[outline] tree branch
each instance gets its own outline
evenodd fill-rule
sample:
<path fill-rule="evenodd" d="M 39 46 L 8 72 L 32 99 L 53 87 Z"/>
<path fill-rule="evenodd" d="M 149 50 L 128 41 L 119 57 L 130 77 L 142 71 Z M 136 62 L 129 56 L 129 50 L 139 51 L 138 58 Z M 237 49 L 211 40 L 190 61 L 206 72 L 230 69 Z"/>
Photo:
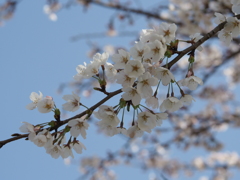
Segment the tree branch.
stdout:
<path fill-rule="evenodd" d="M 107 101 L 114 96 L 119 94 L 123 91 L 120 89 L 117 90 L 113 92 L 109 93 L 109 95 L 97 103 L 87 110 L 86 110 L 83 112 L 77 115 L 63 121 L 61 121 L 54 126 L 55 127 L 50 128 L 49 132 L 50 131 L 51 131 L 58 128 L 67 123 L 71 120 L 73 119 L 80 118 L 87 114 L 89 111 L 89 110 L 93 111 L 101 105 Z M 0 142 L 0 148 L 1 148 L 6 144 L 11 142 L 17 140 L 28 137 L 28 134 L 21 134 L 21 135 L 1 141 Z"/>
<path fill-rule="evenodd" d="M 176 22 L 173 20 L 171 20 L 167 18 L 161 17 L 158 13 L 154 13 L 147 11 L 143 11 L 145 10 L 131 8 L 123 6 L 119 4 L 107 3 L 101 2 L 103 1 L 91 0 L 86 0 L 87 5 L 88 4 L 92 3 L 93 4 L 107 8 L 119 10 L 127 12 L 129 12 L 140 15 L 143 15 L 147 17 L 153 18 L 164 21 L 170 23 L 175 23 L 179 25 L 181 24 L 180 22 Z"/>
<path fill-rule="evenodd" d="M 212 37 L 218 32 L 224 28 L 224 26 L 227 22 L 226 21 L 222 23 L 217 26 L 211 31 L 205 35 L 197 42 L 191 46 L 182 51 L 181 53 L 170 62 L 169 63 L 164 65 L 163 67 L 168 67 L 169 70 L 175 63 L 176 63 L 185 55 L 193 50 L 194 50 L 199 46 Z M 235 15 L 237 16 L 233 16 L 238 18 L 240 18 L 240 15 Z"/>

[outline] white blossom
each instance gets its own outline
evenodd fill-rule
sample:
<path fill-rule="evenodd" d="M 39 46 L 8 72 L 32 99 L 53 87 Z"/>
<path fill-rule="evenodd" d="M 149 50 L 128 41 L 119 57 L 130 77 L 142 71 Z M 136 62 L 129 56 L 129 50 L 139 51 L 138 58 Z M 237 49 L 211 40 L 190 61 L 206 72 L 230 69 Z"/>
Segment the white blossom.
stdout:
<path fill-rule="evenodd" d="M 54 103 L 52 97 L 48 96 L 47 95 L 44 99 L 40 100 L 37 104 L 38 111 L 42 113 L 46 113 L 51 112 L 54 107 Z"/>
<path fill-rule="evenodd" d="M 80 98 L 77 94 L 76 95 L 73 91 L 71 96 L 70 94 L 68 95 L 64 95 L 63 98 L 66 102 L 67 101 L 66 103 L 62 105 L 64 110 L 70 111 L 73 112 L 78 110 L 80 106 Z"/>
<path fill-rule="evenodd" d="M 99 61 L 91 61 L 91 63 L 86 66 L 86 72 L 87 76 L 90 76 L 91 77 L 99 73 L 99 69 L 100 65 L 98 62 Z"/>
<path fill-rule="evenodd" d="M 219 32 L 218 36 L 221 41 L 226 45 L 229 46 L 231 42 L 233 37 L 232 38 L 232 33 L 229 31 L 225 31 L 227 30 L 223 29 Z"/>
<path fill-rule="evenodd" d="M 109 54 L 105 52 L 101 54 L 100 53 L 96 53 L 93 57 L 93 59 L 100 67 L 100 65 L 104 65 L 107 61 L 109 57 Z"/>
<path fill-rule="evenodd" d="M 111 137 L 117 134 L 119 133 L 117 132 L 119 132 L 117 127 L 115 126 L 110 125 L 105 123 L 106 122 L 102 123 L 98 122 L 100 123 L 98 123 L 100 128 L 106 135 Z"/>
<path fill-rule="evenodd" d="M 115 62 L 114 67 L 117 69 L 125 68 L 125 66 L 130 59 L 130 55 L 129 52 L 126 51 L 122 49 L 119 49 L 118 52 L 120 54 L 114 54 L 112 57 L 112 61 Z"/>
<path fill-rule="evenodd" d="M 74 158 L 71 147 L 70 145 L 63 145 L 61 153 L 62 158 L 64 159 L 69 157 L 70 155 L 73 159 Z"/>
<path fill-rule="evenodd" d="M 139 60 L 141 61 L 144 55 L 145 54 L 149 52 L 150 50 L 150 49 L 147 44 L 144 43 L 140 41 L 141 42 L 137 42 L 130 50 L 130 54 L 135 60 Z"/>
<path fill-rule="evenodd" d="M 231 0 L 232 5 L 233 3 L 232 10 L 235 14 L 239 14 L 240 12 L 240 1 L 238 0 Z"/>
<path fill-rule="evenodd" d="M 161 80 L 163 85 L 166 86 L 172 81 L 170 80 L 175 80 L 175 79 L 172 73 L 167 69 L 163 67 L 157 67 L 155 70 L 155 74 L 154 76 L 158 78 L 160 80 Z"/>
<path fill-rule="evenodd" d="M 124 134 L 122 135 L 128 136 L 126 128 L 122 127 L 121 129 L 121 127 L 117 127 L 117 134 Z"/>
<path fill-rule="evenodd" d="M 70 134 L 74 137 L 78 137 L 80 133 L 81 135 L 85 140 L 86 138 L 86 130 L 88 129 L 89 125 L 85 120 L 78 118 L 75 119 L 71 120 L 68 122 L 68 126 L 70 126 L 71 127 L 70 132 Z"/>
<path fill-rule="evenodd" d="M 126 73 L 129 77 L 134 78 L 136 78 L 143 74 L 145 71 L 145 70 L 142 63 L 140 61 L 136 60 L 129 60 L 124 69 L 125 75 Z"/>
<path fill-rule="evenodd" d="M 158 98 L 154 97 L 156 96 L 153 96 L 146 98 L 145 104 L 146 102 L 147 106 L 152 107 L 154 109 L 158 108 L 159 107 L 159 103 Z"/>
<path fill-rule="evenodd" d="M 165 38 L 166 42 L 166 43 L 170 43 L 171 41 L 175 39 L 175 33 L 177 29 L 177 28 L 176 24 L 173 23 L 171 24 L 163 22 L 163 24 L 162 22 L 157 30 L 157 32 Z"/>
<path fill-rule="evenodd" d="M 32 92 L 30 95 L 30 100 L 33 102 L 29 104 L 25 107 L 29 110 L 32 110 L 36 108 L 37 106 L 37 104 L 41 99 L 42 101 L 43 95 L 39 90 L 39 96 L 36 92 Z"/>
<path fill-rule="evenodd" d="M 130 76 L 126 75 L 124 71 L 119 71 L 121 72 L 117 73 L 116 78 L 117 79 L 116 83 L 120 84 L 124 87 L 131 87 L 136 79 L 137 78 L 128 77 Z"/>
<path fill-rule="evenodd" d="M 185 86 L 189 88 L 190 90 L 194 90 L 196 89 L 198 85 L 203 85 L 203 84 L 202 80 L 198 77 L 194 76 L 189 76 L 191 77 L 188 77 L 182 80 L 178 81 L 178 84 L 181 86 Z"/>
<path fill-rule="evenodd" d="M 101 127 L 111 125 L 109 126 L 116 127 L 119 123 L 120 121 L 114 111 L 112 107 L 111 106 L 101 105 L 99 108 L 98 112 L 94 112 L 95 117 L 101 120 L 102 121 L 98 122 L 98 125 L 101 126 Z"/>
<path fill-rule="evenodd" d="M 39 134 L 36 136 L 35 137 L 33 140 L 34 144 L 38 146 L 39 147 L 43 147 L 47 141 L 47 139 L 45 135 Z"/>
<path fill-rule="evenodd" d="M 76 153 L 81 154 L 82 153 L 82 149 L 85 149 L 86 151 L 86 146 L 85 148 L 84 144 L 77 140 L 76 140 L 72 143 L 71 144 L 72 148 L 74 149 Z"/>
<path fill-rule="evenodd" d="M 193 102 L 191 101 L 195 101 L 195 100 L 191 95 L 185 94 L 183 94 L 185 95 L 181 97 L 180 100 L 182 103 L 186 105 L 189 105 Z"/>
<path fill-rule="evenodd" d="M 85 65 L 78 65 L 76 68 L 77 73 L 73 78 L 78 81 L 82 80 L 82 79 L 86 78 L 86 79 L 91 77 L 90 75 L 89 77 L 87 70 L 86 72 L 86 67 L 87 65 L 85 61 L 84 64 Z"/>
<path fill-rule="evenodd" d="M 226 21 L 226 18 L 223 14 L 215 12 L 216 19 L 215 17 L 214 20 L 214 21 L 216 24 L 220 24 Z"/>
<path fill-rule="evenodd" d="M 224 29 L 229 32 L 232 32 L 232 37 L 236 37 L 239 36 L 240 32 L 240 21 L 235 17 L 228 17 L 227 19 L 227 23 L 225 24 Z"/>
<path fill-rule="evenodd" d="M 157 126 L 161 126 L 162 122 L 162 120 L 164 120 L 168 118 L 168 114 L 166 113 L 155 113 L 156 121 Z"/>
<path fill-rule="evenodd" d="M 135 125 L 130 127 L 127 131 L 128 136 L 131 138 L 141 137 L 143 135 L 144 131 L 142 131 L 138 126 L 136 122 Z"/>
<path fill-rule="evenodd" d="M 59 157 L 62 153 L 62 148 L 58 145 L 54 144 L 56 145 L 51 146 L 51 147 L 46 149 L 46 153 L 49 154 L 55 159 L 59 158 Z"/>
<path fill-rule="evenodd" d="M 142 30 L 142 32 L 140 38 L 140 42 L 143 42 L 145 44 L 147 43 L 148 45 L 153 42 L 157 40 L 158 41 L 164 46 L 165 49 L 166 47 L 166 41 L 164 37 L 162 36 L 164 35 L 160 35 L 156 32 L 157 31 L 152 29 L 148 29 L 146 30 Z"/>
<path fill-rule="evenodd" d="M 138 120 L 137 118 L 138 126 L 141 130 L 148 132 L 149 134 L 153 128 L 156 127 L 157 123 L 156 125 L 156 119 L 154 115 L 152 113 L 148 112 L 142 112 L 138 114 Z"/>
<path fill-rule="evenodd" d="M 35 139 L 36 133 L 35 132 L 39 129 L 35 129 L 33 125 L 27 122 L 21 122 L 24 123 L 19 129 L 21 132 L 25 133 L 29 133 L 28 138 L 30 141 L 33 141 L 34 137 Z"/>
<path fill-rule="evenodd" d="M 153 92 L 151 85 L 152 86 L 156 86 L 158 83 L 158 79 L 154 77 L 153 78 L 149 72 L 147 72 L 145 73 L 138 78 L 138 82 L 137 87 L 138 91 L 144 99 L 145 98 L 152 96 Z"/>
<path fill-rule="evenodd" d="M 107 74 L 105 74 L 108 81 L 113 82 L 116 80 L 117 71 L 114 66 L 115 65 L 113 65 L 110 63 L 106 62 L 105 66 L 104 64 L 105 68 L 105 73 Z"/>
<path fill-rule="evenodd" d="M 155 40 L 155 41 L 148 44 L 150 49 L 150 52 L 146 54 L 146 57 L 152 57 L 150 58 L 153 62 L 157 62 L 161 60 L 160 59 L 164 57 L 166 50 L 166 45 L 159 41 L 160 40 Z"/>
<path fill-rule="evenodd" d="M 44 135 L 46 137 L 47 141 L 44 145 L 45 150 L 46 149 L 51 147 L 52 145 L 53 147 L 53 137 L 49 131 L 45 129 L 44 130 L 38 133 L 38 135 Z"/>
<path fill-rule="evenodd" d="M 240 14 L 240 4 L 236 5 L 233 5 L 232 7 L 232 11 L 236 14 Z"/>
<path fill-rule="evenodd" d="M 176 111 L 180 108 L 182 107 L 182 102 L 178 99 L 174 97 L 168 97 L 168 98 L 164 100 L 160 106 L 160 111 L 165 112 L 167 109 L 169 112 L 173 112 Z"/>
<path fill-rule="evenodd" d="M 140 104 L 141 98 L 140 94 L 137 89 L 130 87 L 126 87 L 121 90 L 125 93 L 123 95 L 122 93 L 122 98 L 126 101 L 132 100 L 133 105 L 135 106 L 139 104 Z"/>

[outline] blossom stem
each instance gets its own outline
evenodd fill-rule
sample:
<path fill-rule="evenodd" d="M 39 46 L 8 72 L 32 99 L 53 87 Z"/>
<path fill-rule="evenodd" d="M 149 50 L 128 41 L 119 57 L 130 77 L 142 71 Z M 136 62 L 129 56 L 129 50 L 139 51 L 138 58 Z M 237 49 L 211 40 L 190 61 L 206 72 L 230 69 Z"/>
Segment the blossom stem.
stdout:
<path fill-rule="evenodd" d="M 89 108 L 81 103 L 79 103 L 79 105 L 85 107 L 86 109 L 90 109 Z"/>
<path fill-rule="evenodd" d="M 159 80 L 158 84 L 153 96 L 156 97 L 158 90 L 158 89 L 160 85 L 161 80 Z"/>
<path fill-rule="evenodd" d="M 124 119 L 125 107 L 123 107 L 122 119 L 120 125 L 121 129 L 122 128 L 124 123 Z"/>

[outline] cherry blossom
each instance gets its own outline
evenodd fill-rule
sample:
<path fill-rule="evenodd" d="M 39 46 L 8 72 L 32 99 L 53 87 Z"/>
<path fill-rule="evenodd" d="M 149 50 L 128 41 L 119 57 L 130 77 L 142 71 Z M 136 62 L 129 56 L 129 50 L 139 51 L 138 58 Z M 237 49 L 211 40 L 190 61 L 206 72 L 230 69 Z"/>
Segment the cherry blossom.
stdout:
<path fill-rule="evenodd" d="M 78 118 L 76 119 L 71 120 L 67 123 L 69 124 L 67 125 L 71 127 L 70 132 L 70 134 L 74 137 L 78 137 L 80 133 L 81 135 L 85 140 L 86 138 L 86 130 L 88 129 L 89 125 L 85 120 Z"/>
<path fill-rule="evenodd" d="M 142 60 L 142 59 L 146 53 L 147 53 L 151 50 L 150 49 L 147 44 L 144 43 L 140 41 L 141 42 L 137 42 L 130 50 L 130 55 L 136 60 Z"/>
<path fill-rule="evenodd" d="M 189 105 L 193 102 L 191 101 L 195 101 L 195 100 L 191 95 L 185 94 L 183 94 L 185 95 L 181 97 L 180 100 L 182 103 L 186 105 Z"/>
<path fill-rule="evenodd" d="M 29 104 L 25 107 L 29 110 L 32 110 L 36 108 L 37 107 L 37 103 L 41 100 L 43 99 L 43 95 L 39 90 L 39 96 L 36 92 L 32 92 L 30 96 L 30 100 L 33 102 Z"/>
<path fill-rule="evenodd" d="M 140 61 L 136 60 L 129 60 L 124 69 L 125 75 L 126 73 L 129 77 L 134 78 L 136 78 L 143 74 L 145 71 L 145 70 L 142 63 Z"/>
<path fill-rule="evenodd" d="M 78 110 L 80 106 L 80 97 L 76 94 L 73 92 L 72 91 L 72 95 L 64 95 L 63 98 L 66 102 L 67 101 L 66 103 L 62 105 L 64 110 L 68 111 L 72 111 L 73 112 Z"/>
<path fill-rule="evenodd" d="M 233 37 L 232 38 L 232 33 L 229 31 L 224 30 L 226 29 L 222 29 L 218 34 L 219 39 L 226 45 L 229 46 L 231 42 Z"/>
<path fill-rule="evenodd" d="M 135 125 L 130 127 L 127 131 L 128 136 L 131 138 L 141 137 L 144 133 L 144 131 L 143 131 L 138 127 L 137 122 Z"/>
<path fill-rule="evenodd" d="M 157 126 L 161 126 L 162 124 L 162 120 L 164 120 L 168 118 L 168 114 L 166 113 L 155 113 L 156 120 L 156 124 Z"/>
<path fill-rule="evenodd" d="M 25 133 L 29 133 L 28 138 L 30 141 L 33 141 L 36 135 L 36 133 L 35 132 L 39 129 L 35 129 L 33 125 L 27 122 L 21 122 L 24 123 L 19 129 L 21 132 Z"/>
<path fill-rule="evenodd" d="M 150 52 L 146 54 L 146 57 L 151 57 L 151 59 L 153 62 L 157 62 L 160 61 L 161 58 L 163 58 L 166 51 L 166 47 L 163 43 L 158 40 L 154 40 L 156 41 L 149 43 Z"/>
<path fill-rule="evenodd" d="M 174 77 L 172 73 L 167 69 L 163 67 L 157 67 L 155 71 L 155 75 L 154 76 L 158 78 L 160 80 L 161 80 L 163 85 L 166 86 L 172 81 L 170 80 L 174 80 Z"/>
<path fill-rule="evenodd" d="M 114 111 L 112 107 L 104 105 L 101 105 L 99 108 L 98 112 L 94 112 L 95 117 L 102 120 L 99 122 L 98 123 L 99 127 L 100 125 L 101 127 L 111 125 L 109 126 L 116 127 L 118 125 L 120 121 Z"/>
<path fill-rule="evenodd" d="M 46 149 L 46 153 L 51 155 L 54 159 L 56 159 L 60 157 L 62 153 L 62 149 L 61 146 L 57 145 L 53 145 L 52 147 Z"/>
<path fill-rule="evenodd" d="M 159 106 L 159 102 L 158 98 L 154 97 L 156 96 L 153 96 L 146 98 L 145 104 L 146 102 L 147 106 L 152 107 L 154 109 L 158 108 Z"/>
<path fill-rule="evenodd" d="M 104 65 L 108 59 L 109 58 L 109 54 L 105 52 L 101 54 L 100 53 L 96 53 L 93 57 L 93 60 L 97 62 L 99 66 L 100 65 Z"/>
<path fill-rule="evenodd" d="M 138 114 L 138 118 L 137 123 L 138 121 L 138 127 L 142 130 L 147 132 L 150 133 L 152 128 L 156 127 L 157 123 L 156 125 L 156 119 L 154 115 L 149 112 L 142 112 Z"/>
<path fill-rule="evenodd" d="M 122 97 L 123 99 L 127 101 L 132 100 L 133 105 L 135 106 L 139 104 L 140 104 L 141 98 L 139 91 L 137 89 L 130 87 L 126 87 L 121 90 L 125 93 L 122 95 Z"/>
<path fill-rule="evenodd" d="M 117 71 L 114 66 L 115 65 L 113 65 L 110 63 L 106 62 L 105 66 L 104 64 L 105 68 L 106 76 L 108 81 L 113 82 L 116 80 Z"/>
<path fill-rule="evenodd" d="M 99 69 L 100 65 L 98 61 L 92 61 L 91 63 L 86 66 L 86 70 L 87 76 L 91 76 L 90 77 L 95 75 L 99 73 Z"/>
<path fill-rule="evenodd" d="M 157 32 L 165 38 L 166 42 L 166 43 L 170 43 L 173 39 L 174 41 L 175 35 L 175 31 L 176 33 L 177 28 L 176 24 L 173 23 L 171 24 L 163 22 L 163 24 L 162 22 L 157 30 Z"/>
<path fill-rule="evenodd" d="M 152 86 L 156 86 L 158 83 L 158 79 L 151 76 L 152 75 L 148 72 L 144 73 L 142 76 L 141 75 L 138 79 L 137 89 L 139 93 L 140 93 L 143 98 L 146 98 L 152 96 L 153 92 L 152 88 L 150 87 Z"/>
<path fill-rule="evenodd" d="M 87 68 L 86 67 L 87 65 L 85 61 L 84 64 L 85 65 L 78 65 L 76 68 L 77 73 L 73 78 L 78 81 L 79 81 L 85 78 L 89 78 L 92 76 L 89 76 L 86 70 Z"/>
<path fill-rule="evenodd" d="M 187 86 L 190 90 L 194 90 L 196 89 L 198 85 L 203 85 L 203 84 L 202 80 L 198 77 L 194 76 L 189 76 L 191 77 L 188 77 L 182 80 L 178 81 L 178 84 L 181 86 Z"/>
<path fill-rule="evenodd" d="M 163 112 L 165 112 L 167 109 L 169 112 L 173 112 L 176 111 L 180 108 L 182 107 L 182 102 L 178 99 L 174 97 L 168 97 L 168 98 L 164 100 L 160 106 L 160 110 Z"/>
<path fill-rule="evenodd" d="M 125 66 L 130 59 L 130 55 L 129 52 L 126 51 L 122 49 L 119 49 L 118 52 L 120 54 L 114 54 L 112 57 L 112 61 L 115 62 L 114 67 L 117 69 L 125 68 Z"/>
<path fill-rule="evenodd" d="M 68 158 L 70 155 L 73 159 L 74 158 L 72 150 L 70 146 L 71 145 L 63 145 L 62 149 L 61 156 L 63 159 Z"/>
<path fill-rule="evenodd" d="M 214 21 L 216 24 L 220 24 L 226 21 L 226 17 L 220 13 L 215 12 L 216 19 L 215 17 Z"/>
<path fill-rule="evenodd" d="M 47 95 L 44 99 L 40 100 L 37 104 L 38 111 L 42 113 L 46 113 L 51 112 L 54 107 L 54 103 L 52 97 L 48 96 Z"/>
<path fill-rule="evenodd" d="M 118 128 L 114 126 L 107 124 L 106 123 L 102 121 L 103 123 L 98 122 L 100 123 L 98 123 L 100 128 L 106 135 L 111 137 L 119 133 Z"/>
<path fill-rule="evenodd" d="M 225 26 L 224 27 L 225 30 L 229 32 L 232 32 L 232 37 L 236 37 L 239 36 L 240 32 L 240 21 L 235 17 L 228 17 L 227 20 L 227 22 Z"/>
<path fill-rule="evenodd" d="M 85 149 L 86 151 L 86 146 L 85 148 L 84 144 L 77 140 L 76 140 L 71 143 L 71 147 L 74 149 L 76 153 L 81 154 L 82 153 L 82 149 Z"/>
<path fill-rule="evenodd" d="M 35 137 L 33 140 L 34 144 L 38 146 L 38 147 L 42 147 L 46 144 L 47 140 L 46 136 L 41 134 L 39 134 L 36 136 Z"/>
<path fill-rule="evenodd" d="M 136 78 L 128 77 L 130 76 L 126 75 L 124 71 L 120 71 L 116 76 L 116 80 L 117 78 L 116 83 L 123 85 L 121 86 L 123 87 L 128 87 L 132 86 Z"/>

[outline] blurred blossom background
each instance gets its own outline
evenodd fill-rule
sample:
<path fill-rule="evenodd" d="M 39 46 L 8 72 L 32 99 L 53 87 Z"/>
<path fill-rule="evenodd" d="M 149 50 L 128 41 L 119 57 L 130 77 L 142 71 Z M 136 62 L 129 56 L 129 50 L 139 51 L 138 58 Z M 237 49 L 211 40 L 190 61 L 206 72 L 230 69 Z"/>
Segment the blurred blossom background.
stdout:
<path fill-rule="evenodd" d="M 30 103 L 29 96 L 31 92 L 41 91 L 44 96 L 52 96 L 57 106 L 61 111 L 63 102 L 62 96 L 73 91 L 79 93 L 82 103 L 89 107 L 106 96 L 92 89 L 97 86 L 96 80 L 79 82 L 73 80 L 77 65 L 90 62 L 94 54 L 98 52 L 107 52 L 111 55 L 116 53 L 121 48 L 129 50 L 138 39 L 141 30 L 156 27 L 164 20 L 171 22 L 176 22 L 179 28 L 176 34 L 176 38 L 189 40 L 190 35 L 198 32 L 204 35 L 216 26 L 213 22 L 214 12 L 221 12 L 227 15 L 232 15 L 230 3 L 219 0 L 209 2 L 204 0 L 195 3 L 191 0 L 151 0 L 99 1 L 93 2 L 84 0 L 14 1 L 0 0 L 0 38 L 0 52 L 1 64 L 0 68 L 1 96 L 0 106 L 1 112 L 0 140 L 10 138 L 11 134 L 18 133 L 23 121 L 36 124 L 53 120 L 53 113 L 41 114 L 37 110 L 29 111 L 24 107 Z M 74 154 L 75 158 L 60 159 L 55 160 L 41 148 L 23 139 L 8 143 L 0 149 L 0 179 L 5 180 L 22 179 L 26 180 L 59 179 L 87 179 L 96 180 L 114 179 L 125 180 L 129 179 L 170 180 L 175 179 L 208 180 L 238 180 L 240 176 L 239 170 L 240 166 L 240 145 L 239 141 L 240 111 L 239 79 L 240 75 L 239 38 L 235 38 L 229 47 L 224 46 L 216 36 L 203 44 L 203 52 L 196 51 L 195 75 L 203 79 L 204 85 L 191 93 L 196 101 L 188 107 L 183 107 L 180 112 L 171 113 L 168 120 L 164 120 L 162 126 L 155 128 L 151 134 L 145 133 L 142 138 L 130 139 L 121 135 L 107 137 L 95 126 L 98 120 L 91 118 L 89 122 L 90 127 L 87 131 L 87 139 L 78 138 L 88 148 L 81 154 Z M 171 70 L 177 79 L 181 79 L 185 77 L 188 64 L 188 56 L 184 56 Z M 145 14 L 111 8 L 112 4 L 119 4 L 123 7 L 146 11 L 158 15 L 158 19 Z M 119 85 L 108 83 L 108 91 L 119 89 Z M 62 119 L 68 118 L 76 114 L 62 111 Z M 105 104 L 111 105 L 118 100 L 120 96 L 112 98 Z M 164 99 L 167 89 L 163 88 L 158 98 Z M 179 50 L 185 49 L 189 44 L 179 43 Z M 131 113 L 125 115 L 131 124 Z M 81 107 L 78 113 L 86 109 Z M 101 2 L 110 6 L 101 5 Z"/>

